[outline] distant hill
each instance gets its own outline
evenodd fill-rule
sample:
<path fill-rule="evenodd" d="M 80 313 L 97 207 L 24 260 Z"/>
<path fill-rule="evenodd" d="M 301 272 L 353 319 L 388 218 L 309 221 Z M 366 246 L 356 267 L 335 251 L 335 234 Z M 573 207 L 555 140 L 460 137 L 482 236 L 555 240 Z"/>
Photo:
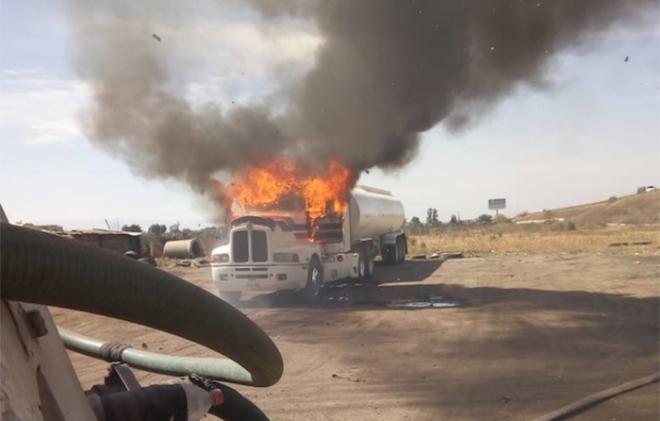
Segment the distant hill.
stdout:
<path fill-rule="evenodd" d="M 612 198 L 606 201 L 532 213 L 522 217 L 515 218 L 515 222 L 561 218 L 578 224 L 591 225 L 598 225 L 611 223 L 640 225 L 645 224 L 660 224 L 660 190 L 618 198 Z"/>

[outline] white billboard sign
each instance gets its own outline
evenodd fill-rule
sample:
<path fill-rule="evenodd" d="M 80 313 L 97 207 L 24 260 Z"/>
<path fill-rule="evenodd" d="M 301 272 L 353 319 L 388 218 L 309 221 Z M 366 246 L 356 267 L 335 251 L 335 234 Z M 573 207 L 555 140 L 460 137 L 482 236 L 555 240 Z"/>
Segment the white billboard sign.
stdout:
<path fill-rule="evenodd" d="M 497 199 L 489 199 L 488 204 L 488 206 L 490 210 L 494 210 L 505 209 L 506 207 L 506 199 L 504 198 L 501 198 Z"/>

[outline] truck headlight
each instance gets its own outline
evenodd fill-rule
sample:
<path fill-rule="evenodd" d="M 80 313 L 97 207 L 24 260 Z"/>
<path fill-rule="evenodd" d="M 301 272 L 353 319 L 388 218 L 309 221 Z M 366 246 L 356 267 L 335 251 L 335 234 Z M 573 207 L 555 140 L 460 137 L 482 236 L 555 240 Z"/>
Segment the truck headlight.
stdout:
<path fill-rule="evenodd" d="M 225 263 L 229 262 L 229 255 L 227 254 L 221 254 L 217 255 L 212 255 L 211 262 L 216 263 Z"/>
<path fill-rule="evenodd" d="M 299 262 L 299 258 L 298 254 L 294 253 L 274 253 L 274 257 L 273 258 L 274 262 L 288 262 L 295 263 Z"/>

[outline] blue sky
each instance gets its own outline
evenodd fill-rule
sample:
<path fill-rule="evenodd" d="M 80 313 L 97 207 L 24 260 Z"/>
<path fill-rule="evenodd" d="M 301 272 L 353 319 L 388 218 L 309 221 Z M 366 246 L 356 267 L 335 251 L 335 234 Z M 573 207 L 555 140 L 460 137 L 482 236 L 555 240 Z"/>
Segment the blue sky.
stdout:
<path fill-rule="evenodd" d="M 507 197 L 506 215 L 596 201 L 634 193 L 637 186 L 660 184 L 660 46 L 657 15 L 647 25 L 626 29 L 618 28 L 595 36 L 585 45 L 563 53 L 552 62 L 549 73 L 554 88 L 542 92 L 522 87 L 484 116 L 476 126 L 462 133 L 450 133 L 442 125 L 426 133 L 419 156 L 408 167 L 388 175 L 376 170 L 362 177 L 360 183 L 390 190 L 405 203 L 407 217 L 424 216 L 427 207 L 436 207 L 442 221 L 458 212 L 465 220 L 486 212 L 488 198 Z M 0 201 L 12 222 L 60 223 L 69 228 L 103 227 L 103 219 L 125 223 L 173 223 L 180 220 L 185 227 L 205 224 L 212 214 L 208 204 L 174 180 L 146 180 L 131 173 L 125 164 L 91 145 L 80 132 L 75 117 L 89 100 L 89 87 L 75 75 L 68 23 L 60 2 L 3 2 L 0 19 Z M 275 85 L 268 75 L 284 63 L 303 70 L 313 64 L 313 51 L 321 40 L 308 28 L 259 31 L 249 13 L 226 12 L 207 5 L 209 12 L 195 18 L 190 37 L 197 40 L 179 51 L 183 68 L 179 82 L 192 102 L 214 101 L 226 105 L 230 100 L 247 101 L 268 93 Z M 168 35 L 168 27 L 161 27 L 158 33 Z"/>

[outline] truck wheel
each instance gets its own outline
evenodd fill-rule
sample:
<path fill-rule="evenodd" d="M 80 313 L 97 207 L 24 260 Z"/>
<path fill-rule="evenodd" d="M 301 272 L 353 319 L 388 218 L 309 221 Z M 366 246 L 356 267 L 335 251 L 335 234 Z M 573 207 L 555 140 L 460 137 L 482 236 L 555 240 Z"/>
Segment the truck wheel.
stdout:
<path fill-rule="evenodd" d="M 220 298 L 221 298 L 225 301 L 233 305 L 237 305 L 240 301 L 241 293 L 240 291 L 236 292 L 237 291 L 221 291 L 220 294 Z"/>
<path fill-rule="evenodd" d="M 403 242 L 403 237 L 399 237 L 396 241 L 399 258 L 398 257 L 397 263 L 400 263 L 406 260 L 406 246 Z"/>
<path fill-rule="evenodd" d="M 366 279 L 366 256 L 365 251 L 363 247 L 361 247 L 358 251 L 358 281 L 362 281 Z"/>
<path fill-rule="evenodd" d="M 364 246 L 361 251 L 364 257 L 364 263 L 365 261 L 364 268 L 365 266 L 364 273 L 364 279 L 367 280 L 371 278 L 373 274 L 374 267 L 374 263 L 373 258 L 371 251 L 371 247 L 367 246 Z"/>
<path fill-rule="evenodd" d="M 312 305 L 317 305 L 320 301 L 321 288 L 323 283 L 323 268 L 318 259 L 315 255 L 310 262 L 307 279 L 307 283 L 302 295 L 305 302 Z"/>
<path fill-rule="evenodd" d="M 394 260 L 393 258 L 394 264 L 398 264 L 401 260 L 400 252 L 401 252 L 400 244 L 400 240 L 397 236 L 395 243 L 393 247 L 394 253 Z"/>
<path fill-rule="evenodd" d="M 388 265 L 393 265 L 396 263 L 395 256 L 395 245 L 386 245 L 383 249 L 382 255 L 384 263 Z"/>

